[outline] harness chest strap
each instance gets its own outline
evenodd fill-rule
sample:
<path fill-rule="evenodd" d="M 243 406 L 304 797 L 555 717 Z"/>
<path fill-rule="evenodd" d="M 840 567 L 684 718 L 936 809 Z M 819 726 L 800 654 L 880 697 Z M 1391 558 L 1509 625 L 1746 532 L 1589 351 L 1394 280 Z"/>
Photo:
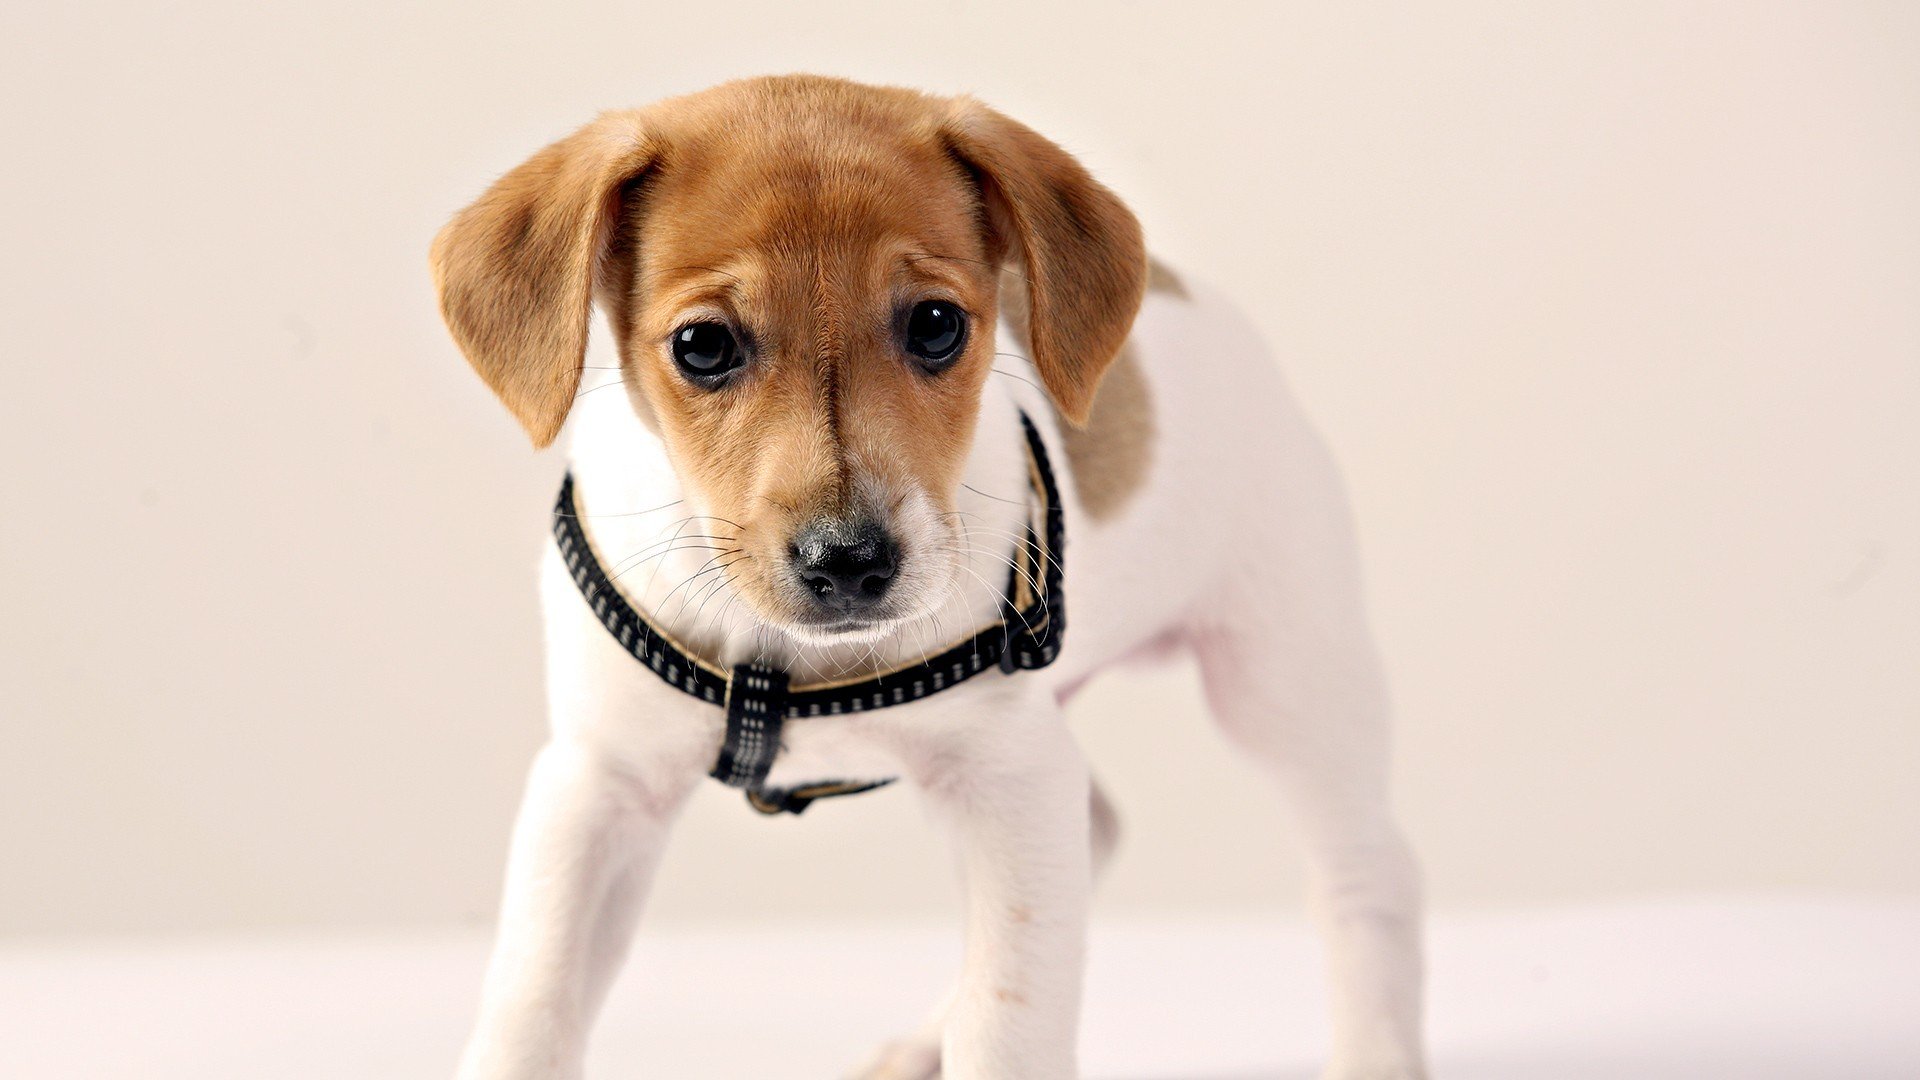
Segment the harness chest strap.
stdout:
<path fill-rule="evenodd" d="M 1063 577 L 1064 517 L 1051 465 L 1037 428 L 1023 412 L 1020 416 L 1028 450 L 1030 485 L 1041 527 L 1029 520 L 1011 567 L 1000 619 L 937 655 L 866 679 L 793 686 L 787 673 L 757 660 L 725 670 L 692 654 L 638 613 L 606 574 L 583 527 L 572 476 L 565 478 L 554 513 L 554 532 L 559 551 L 575 583 L 601 623 L 626 651 L 670 686 L 726 710 L 726 734 L 712 777 L 744 791 L 751 806 L 764 813 L 800 813 L 816 799 L 859 793 L 883 786 L 892 780 L 829 782 L 786 789 L 766 787 L 766 779 L 778 754 L 783 726 L 788 720 L 853 713 L 910 704 L 996 668 L 1006 674 L 1045 667 L 1057 658 L 1065 628 Z"/>

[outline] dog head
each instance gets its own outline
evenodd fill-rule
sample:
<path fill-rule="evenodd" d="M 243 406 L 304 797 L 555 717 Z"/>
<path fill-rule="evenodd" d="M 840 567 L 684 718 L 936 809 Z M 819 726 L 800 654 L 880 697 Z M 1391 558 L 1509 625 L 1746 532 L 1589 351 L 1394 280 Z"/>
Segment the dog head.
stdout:
<path fill-rule="evenodd" d="M 1138 224 L 1122 203 L 1053 142 L 979 103 L 821 78 L 783 77 L 733 83 L 638 110 L 606 114 L 508 173 L 439 233 L 431 256 L 443 314 L 459 346 L 539 447 L 557 437 L 578 389 L 593 303 L 609 317 L 632 405 L 659 436 L 691 496 L 734 529 L 744 555 L 724 572 L 763 620 L 808 641 L 868 637 L 934 608 L 959 574 L 954 503 L 992 361 L 1002 267 L 1023 284 L 1031 357 L 1057 410 L 1072 423 L 1084 420 L 1103 374 L 1126 338 L 1145 285 L 1146 261 Z"/>

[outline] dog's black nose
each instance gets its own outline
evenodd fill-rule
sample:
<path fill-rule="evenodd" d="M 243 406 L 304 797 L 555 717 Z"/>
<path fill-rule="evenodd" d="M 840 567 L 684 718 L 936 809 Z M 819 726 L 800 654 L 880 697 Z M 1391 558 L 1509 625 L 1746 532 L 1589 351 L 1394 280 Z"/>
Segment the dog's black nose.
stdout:
<path fill-rule="evenodd" d="M 887 592 L 896 571 L 898 547 L 880 526 L 870 522 L 852 526 L 836 522 L 819 522 L 802 529 L 793 542 L 792 553 L 794 565 L 820 605 L 831 610 L 850 613 L 871 607 Z"/>

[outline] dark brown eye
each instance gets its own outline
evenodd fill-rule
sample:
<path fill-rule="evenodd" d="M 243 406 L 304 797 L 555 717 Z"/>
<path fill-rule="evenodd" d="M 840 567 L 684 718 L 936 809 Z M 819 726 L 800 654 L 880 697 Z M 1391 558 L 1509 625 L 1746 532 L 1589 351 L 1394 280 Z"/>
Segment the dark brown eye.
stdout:
<path fill-rule="evenodd" d="M 946 301 L 926 300 L 915 305 L 909 314 L 906 327 L 906 346 L 909 352 L 919 358 L 928 369 L 936 371 L 944 369 L 958 353 L 965 338 L 967 324 L 965 314 L 956 306 Z"/>
<path fill-rule="evenodd" d="M 743 360 L 732 332 L 723 324 L 716 322 L 701 322 L 688 325 L 675 332 L 671 340 L 673 356 L 682 373 L 697 382 L 709 384 L 740 366 Z"/>

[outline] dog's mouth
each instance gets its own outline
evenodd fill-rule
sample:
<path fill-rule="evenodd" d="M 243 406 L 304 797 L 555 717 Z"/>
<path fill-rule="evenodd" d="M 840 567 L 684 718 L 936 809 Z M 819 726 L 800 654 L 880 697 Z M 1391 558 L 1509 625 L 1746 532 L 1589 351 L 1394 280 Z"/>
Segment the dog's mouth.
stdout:
<path fill-rule="evenodd" d="M 780 627 L 790 636 L 806 644 L 823 645 L 865 644 L 883 639 L 912 620 L 912 616 L 868 616 L 831 619 L 805 619 L 789 623 Z"/>

